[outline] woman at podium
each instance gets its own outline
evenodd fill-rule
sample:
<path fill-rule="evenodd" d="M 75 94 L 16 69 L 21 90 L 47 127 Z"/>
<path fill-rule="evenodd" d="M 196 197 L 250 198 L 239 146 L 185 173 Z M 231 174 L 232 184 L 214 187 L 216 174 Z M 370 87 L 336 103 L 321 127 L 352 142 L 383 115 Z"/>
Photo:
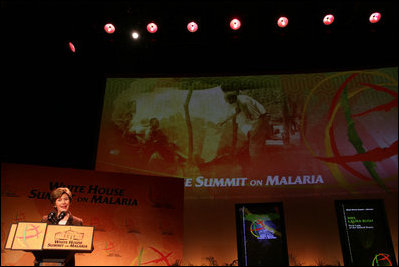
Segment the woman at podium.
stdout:
<path fill-rule="evenodd" d="M 50 199 L 51 205 L 53 209 L 50 213 L 42 218 L 41 222 L 45 222 L 48 224 L 68 225 L 83 226 L 83 220 L 73 215 L 70 211 L 71 204 L 72 200 L 72 193 L 68 188 L 64 187 L 60 187 L 53 190 L 50 194 Z M 60 265 L 75 266 L 75 261 L 74 252 L 64 251 L 42 251 L 34 253 L 36 266 L 41 265 L 41 263 L 48 262 L 58 263 Z"/>
<path fill-rule="evenodd" d="M 47 222 L 48 224 L 71 225 L 75 225 L 79 226 L 83 225 L 83 220 L 71 214 L 70 209 L 71 204 L 72 200 L 72 193 L 68 188 L 60 187 L 53 190 L 50 194 L 50 201 L 55 211 L 50 212 L 47 216 L 43 216 L 42 222 Z"/>

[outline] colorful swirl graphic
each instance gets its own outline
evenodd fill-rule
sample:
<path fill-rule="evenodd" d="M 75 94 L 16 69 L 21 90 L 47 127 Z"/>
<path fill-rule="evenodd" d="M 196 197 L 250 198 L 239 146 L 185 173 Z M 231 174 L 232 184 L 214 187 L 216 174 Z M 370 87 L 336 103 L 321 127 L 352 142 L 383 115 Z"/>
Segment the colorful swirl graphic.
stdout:
<path fill-rule="evenodd" d="M 356 190 L 341 171 L 340 167 L 352 176 L 364 181 L 373 181 L 381 188 L 386 191 L 390 190 L 383 181 L 376 168 L 376 163 L 398 155 L 398 148 L 397 131 L 396 134 L 396 139 L 385 147 L 366 147 L 358 128 L 357 121 L 360 117 L 371 116 L 379 112 L 393 112 L 398 106 L 397 80 L 390 76 L 383 73 L 363 71 L 365 72 L 351 72 L 333 75 L 324 79 L 312 89 L 305 103 L 301 123 L 302 136 L 307 147 L 315 157 L 325 163 L 334 177 L 340 185 L 349 191 L 354 192 Z M 329 86 L 322 85 L 326 83 L 330 84 L 345 78 L 338 88 L 336 88 L 324 117 L 319 118 L 325 123 L 324 127 L 324 156 L 317 152 L 314 143 L 310 142 L 305 131 L 306 127 L 309 122 L 308 116 L 312 112 L 311 101 L 316 102 L 319 97 L 318 94 L 326 94 L 326 92 L 318 92 Z M 370 101 L 364 109 L 365 105 L 356 105 L 356 101 L 350 102 L 356 95 L 359 100 L 360 93 L 368 93 L 373 97 L 377 92 L 383 99 L 392 98 L 389 102 L 375 105 L 376 101 Z M 343 132 L 346 127 L 346 138 L 355 153 L 350 155 L 342 155 L 340 151 L 344 145 L 343 140 L 338 140 L 336 136 L 339 131 Z M 366 171 L 366 173 L 357 165 L 350 165 L 350 163 L 361 163 Z M 369 82 L 364 82 L 365 79 L 379 81 L 382 83 L 376 84 Z M 353 113 L 352 110 L 363 109 L 362 111 Z M 338 116 L 344 117 L 339 121 Z M 378 144 L 378 139 L 373 141 Z M 388 129 L 384 127 L 381 131 Z M 370 91 L 375 91 L 371 95 Z M 349 149 L 345 147 L 346 152 Z M 369 127 L 377 127 L 373 125 Z"/>

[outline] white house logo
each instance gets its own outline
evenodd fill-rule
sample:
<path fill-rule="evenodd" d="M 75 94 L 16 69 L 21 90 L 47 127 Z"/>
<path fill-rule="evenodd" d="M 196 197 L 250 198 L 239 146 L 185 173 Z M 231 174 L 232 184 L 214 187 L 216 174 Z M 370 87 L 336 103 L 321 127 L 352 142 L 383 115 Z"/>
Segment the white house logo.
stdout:
<path fill-rule="evenodd" d="M 75 231 L 70 228 L 70 229 L 65 231 L 61 231 L 54 233 L 54 241 L 51 241 L 47 243 L 48 248 L 57 249 L 89 249 L 90 244 L 87 244 L 84 239 L 85 233 L 83 232 L 79 232 Z"/>
<path fill-rule="evenodd" d="M 59 241 L 74 241 L 83 240 L 84 234 L 85 233 L 81 233 L 71 230 L 66 230 L 68 231 L 59 232 L 55 233 L 55 238 L 54 238 L 56 242 Z"/>

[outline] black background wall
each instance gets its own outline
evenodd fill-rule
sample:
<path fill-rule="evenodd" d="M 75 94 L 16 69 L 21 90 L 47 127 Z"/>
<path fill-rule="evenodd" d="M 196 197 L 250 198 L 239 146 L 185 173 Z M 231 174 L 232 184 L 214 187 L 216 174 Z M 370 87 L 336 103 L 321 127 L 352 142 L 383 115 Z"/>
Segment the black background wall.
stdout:
<path fill-rule="evenodd" d="M 106 76 L 132 76 L 137 77 L 160 76 L 202 76 L 317 72 L 397 66 L 398 53 L 397 28 L 397 1 L 244 1 L 240 2 L 218 1 L 173 2 L 139 1 L 3 1 L 1 3 L 1 66 L 1 161 L 87 169 L 94 168 L 95 157 Z M 226 23 L 235 15 L 241 18 L 244 26 L 234 34 Z M 329 27 L 321 25 L 321 18 L 327 12 L 336 13 L 335 23 Z M 200 29 L 196 34 L 187 33 L 185 27 L 189 19 L 197 19 Z M 286 29 L 276 28 L 275 21 L 280 14 L 289 16 L 290 22 Z M 154 35 L 145 32 L 145 26 L 151 19 L 159 23 L 159 32 Z M 377 24 L 369 24 L 368 15 L 375 10 L 382 12 L 382 20 Z M 136 27 L 141 29 L 142 39 L 135 43 L 128 33 Z M 117 31 L 112 35 L 106 34 L 103 29 L 105 23 L 110 21 L 116 25 Z M 69 40 L 75 44 L 77 51 L 73 54 L 68 47 Z"/>

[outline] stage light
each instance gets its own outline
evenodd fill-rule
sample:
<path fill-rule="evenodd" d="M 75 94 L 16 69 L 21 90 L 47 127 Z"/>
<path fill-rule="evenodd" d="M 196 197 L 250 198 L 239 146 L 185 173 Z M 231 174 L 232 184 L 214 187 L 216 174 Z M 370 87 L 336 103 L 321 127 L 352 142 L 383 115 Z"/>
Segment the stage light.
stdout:
<path fill-rule="evenodd" d="M 281 28 L 283 28 L 287 26 L 288 24 L 288 19 L 285 17 L 280 17 L 277 22 L 277 25 Z"/>
<path fill-rule="evenodd" d="M 381 18 L 381 14 L 379 12 L 375 12 L 371 14 L 369 18 L 369 21 L 372 23 L 377 23 Z"/>
<path fill-rule="evenodd" d="M 326 15 L 323 19 L 323 23 L 326 25 L 330 25 L 332 24 L 334 20 L 334 16 L 331 14 Z"/>
<path fill-rule="evenodd" d="M 152 22 L 148 24 L 147 27 L 148 32 L 153 33 L 157 32 L 158 28 L 158 26 L 154 23 Z"/>
<path fill-rule="evenodd" d="M 198 26 L 197 23 L 196 24 L 193 20 L 192 22 L 188 23 L 187 27 L 188 31 L 192 32 L 196 32 L 198 30 Z"/>
<path fill-rule="evenodd" d="M 134 33 L 133 31 L 131 35 L 133 39 L 137 40 L 140 36 L 138 32 L 134 31 Z"/>
<path fill-rule="evenodd" d="M 105 32 L 109 34 L 111 34 L 115 32 L 115 28 L 113 24 L 109 23 L 105 25 L 104 28 Z"/>
<path fill-rule="evenodd" d="M 241 27 L 241 23 L 239 19 L 235 18 L 231 20 L 230 24 L 230 28 L 233 30 L 237 30 Z"/>
<path fill-rule="evenodd" d="M 76 51 L 75 47 L 72 42 L 69 42 L 68 44 L 69 46 L 69 48 L 74 54 Z"/>

